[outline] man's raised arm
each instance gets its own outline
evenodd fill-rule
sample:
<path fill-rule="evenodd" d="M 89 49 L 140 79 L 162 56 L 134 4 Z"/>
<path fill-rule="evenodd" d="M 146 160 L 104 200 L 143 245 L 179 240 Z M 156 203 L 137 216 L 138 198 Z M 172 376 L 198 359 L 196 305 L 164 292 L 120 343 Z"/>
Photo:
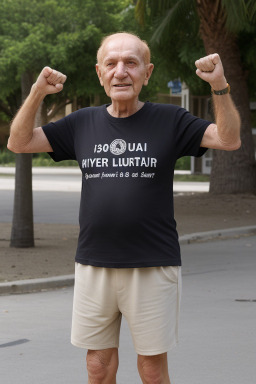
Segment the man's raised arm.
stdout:
<path fill-rule="evenodd" d="M 38 108 L 46 95 L 60 92 L 63 88 L 63 85 L 66 80 L 66 76 L 58 71 L 54 70 L 49 67 L 45 67 L 40 74 L 32 87 L 29 95 L 15 117 L 11 125 L 10 132 L 10 136 L 7 145 L 8 149 L 16 153 L 27 153 L 48 152 L 52 152 L 52 148 L 41 127 L 34 128 L 35 119 Z"/>
<path fill-rule="evenodd" d="M 196 73 L 200 78 L 208 82 L 212 89 L 214 108 L 216 124 L 210 124 L 206 130 L 201 143 L 202 147 L 225 150 L 229 151 L 238 149 L 241 145 L 240 134 L 240 127 L 241 123 L 239 114 L 233 102 L 229 93 L 230 89 L 225 77 L 221 60 L 218 54 L 212 54 L 196 61 L 195 64 L 197 68 Z"/>

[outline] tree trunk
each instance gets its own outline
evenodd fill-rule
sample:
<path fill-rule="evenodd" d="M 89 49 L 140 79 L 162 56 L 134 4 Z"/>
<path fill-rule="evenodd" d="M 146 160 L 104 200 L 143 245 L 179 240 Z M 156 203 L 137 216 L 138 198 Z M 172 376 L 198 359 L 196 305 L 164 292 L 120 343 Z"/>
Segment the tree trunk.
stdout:
<path fill-rule="evenodd" d="M 19 248 L 30 247 L 34 247 L 34 236 L 33 213 L 32 177 L 32 154 L 16 154 L 16 165 L 15 184 L 14 207 L 12 226 L 11 239 L 10 246 Z M 30 91 L 33 81 L 32 73 L 24 73 L 21 80 L 22 94 L 22 102 L 24 102 Z"/>
<path fill-rule="evenodd" d="M 230 152 L 215 150 L 214 152 L 210 183 L 210 192 L 215 194 L 228 193 L 251 193 L 256 194 L 256 166 L 252 133 L 251 116 L 247 84 L 241 61 L 239 50 L 235 35 L 227 31 L 225 26 L 226 22 L 226 14 L 222 7 L 221 0 L 197 0 L 197 9 L 200 20 L 200 34 L 205 46 L 206 53 L 209 54 L 217 52 L 220 56 L 224 67 L 226 77 L 231 87 L 231 92 L 232 98 L 241 116 L 241 137 L 242 145 L 239 150 Z"/>
<path fill-rule="evenodd" d="M 16 154 L 16 165 L 15 186 L 14 207 L 12 227 L 10 247 L 15 247 L 22 248 L 27 247 L 34 247 L 34 239 L 33 216 L 33 207 L 32 184 L 32 154 Z"/>

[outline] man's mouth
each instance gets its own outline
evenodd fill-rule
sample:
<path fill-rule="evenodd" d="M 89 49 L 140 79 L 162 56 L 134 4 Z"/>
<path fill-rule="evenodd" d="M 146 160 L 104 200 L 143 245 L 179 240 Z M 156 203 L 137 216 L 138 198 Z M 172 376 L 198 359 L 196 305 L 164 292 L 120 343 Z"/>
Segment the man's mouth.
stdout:
<path fill-rule="evenodd" d="M 120 88 L 129 86 L 132 84 L 115 84 L 114 87 L 120 87 Z"/>

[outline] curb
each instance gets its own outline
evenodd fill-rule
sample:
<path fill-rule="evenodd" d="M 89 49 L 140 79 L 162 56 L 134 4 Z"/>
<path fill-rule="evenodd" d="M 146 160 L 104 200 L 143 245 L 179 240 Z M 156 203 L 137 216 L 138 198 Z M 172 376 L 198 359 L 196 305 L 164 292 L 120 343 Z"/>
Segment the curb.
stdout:
<path fill-rule="evenodd" d="M 243 227 L 239 227 L 227 229 L 217 230 L 202 232 L 195 233 L 181 236 L 179 239 L 179 243 L 182 245 L 183 244 L 188 244 L 196 242 L 203 242 L 210 241 L 218 239 L 222 239 L 223 240 L 229 238 L 234 238 L 242 236 L 247 236 L 256 235 L 256 226 L 247 226 Z"/>
<path fill-rule="evenodd" d="M 0 283 L 0 295 L 19 294 L 27 293 L 36 292 L 53 289 L 69 287 L 74 285 L 74 275 L 66 275 L 62 276 L 58 276 L 46 278 L 31 279 L 23 280 L 12 281 L 3 283 Z"/>
<path fill-rule="evenodd" d="M 66 275 L 62 276 L 57 276 L 53 277 L 23 280 L 12 281 L 3 283 L 0 283 L 0 295 L 19 294 L 37 292 L 61 288 L 69 287 L 74 285 L 74 275 Z M 230 238 L 237 238 L 243 236 L 247 236 L 256 235 L 256 226 L 249 226 L 245 227 L 240 227 L 220 230 L 216 230 L 204 232 L 200 232 L 181 236 L 179 239 L 179 244 L 189 244 L 197 242 L 203 242 L 215 240 L 224 240 Z"/>

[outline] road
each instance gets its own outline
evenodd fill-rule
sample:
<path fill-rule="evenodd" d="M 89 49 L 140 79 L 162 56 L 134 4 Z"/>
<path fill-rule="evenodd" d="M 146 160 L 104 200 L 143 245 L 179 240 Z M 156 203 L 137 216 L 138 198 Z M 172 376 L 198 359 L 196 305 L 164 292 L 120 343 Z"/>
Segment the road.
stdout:
<path fill-rule="evenodd" d="M 81 173 L 79 169 L 61 168 L 33 168 L 33 193 L 34 223 L 55 223 L 78 224 L 78 219 L 80 199 L 81 183 Z M 12 218 L 14 194 L 14 176 L 15 168 L 0 167 L 0 222 L 11 222 Z M 196 192 L 200 191 L 205 192 L 209 190 L 209 183 L 205 182 L 174 182 L 174 193 L 192 191 Z"/>
<path fill-rule="evenodd" d="M 79 169 L 57 168 L 39 168 L 33 170 L 33 197 L 34 219 L 34 223 L 53 223 L 78 224 L 78 219 L 80 199 L 81 181 L 81 173 Z M 14 194 L 14 176 L 15 168 L 11 167 L 0 167 L 0 222 L 12 222 Z"/>
<path fill-rule="evenodd" d="M 255 251 L 256 237 L 243 237 L 239 239 L 182 245 L 183 263 L 183 294 L 180 327 L 180 345 L 169 353 L 169 364 L 172 384 L 214 384 L 218 383 L 235 384 L 254 384 L 256 375 L 255 357 L 256 353 L 256 281 L 255 277 L 256 263 Z M 71 346 L 69 342 L 73 288 L 59 290 L 32 294 L 5 296 L 0 297 L 0 321 L 1 325 L 0 362 L 1 382 L 8 384 L 47 384 L 87 384 L 85 364 L 85 351 Z M 136 359 L 127 325 L 124 320 L 121 332 L 120 355 L 120 366 L 118 376 L 118 384 L 135 384 L 140 383 L 136 367 Z"/>
<path fill-rule="evenodd" d="M 78 221 L 80 198 L 80 192 L 63 192 L 63 193 L 55 191 L 48 192 L 34 191 L 33 196 L 34 222 L 37 223 L 48 223 L 71 224 L 77 225 Z M 0 221 L 3 223 L 7 223 L 12 221 L 13 208 L 14 192 L 12 191 L 0 190 Z"/>

